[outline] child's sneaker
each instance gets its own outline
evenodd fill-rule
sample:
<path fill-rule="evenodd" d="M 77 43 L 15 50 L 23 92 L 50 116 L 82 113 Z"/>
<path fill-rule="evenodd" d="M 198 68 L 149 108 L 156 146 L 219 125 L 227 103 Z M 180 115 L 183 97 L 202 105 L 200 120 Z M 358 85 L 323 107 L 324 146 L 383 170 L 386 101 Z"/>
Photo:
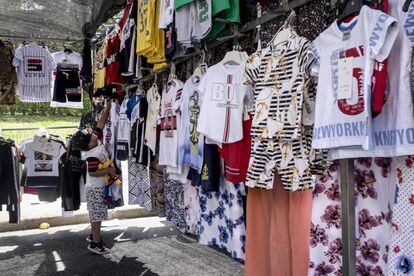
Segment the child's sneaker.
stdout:
<path fill-rule="evenodd" d="M 101 242 L 97 244 L 91 242 L 88 247 L 87 249 L 91 252 L 98 255 L 102 255 L 109 254 L 110 252 L 110 250 Z"/>

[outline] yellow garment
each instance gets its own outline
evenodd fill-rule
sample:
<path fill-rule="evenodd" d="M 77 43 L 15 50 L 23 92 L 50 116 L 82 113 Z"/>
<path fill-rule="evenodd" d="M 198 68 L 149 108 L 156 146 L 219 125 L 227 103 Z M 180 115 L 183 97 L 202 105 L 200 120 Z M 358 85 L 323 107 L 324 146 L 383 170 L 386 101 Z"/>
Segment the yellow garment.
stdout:
<path fill-rule="evenodd" d="M 97 89 L 103 88 L 105 85 L 105 76 L 106 72 L 105 68 L 101 69 L 98 69 L 95 73 L 94 87 L 95 91 Z"/>
<path fill-rule="evenodd" d="M 138 0 L 138 5 L 137 26 L 137 36 L 136 51 L 137 55 L 141 56 L 145 56 L 151 46 L 151 45 L 147 43 L 146 38 L 148 34 L 149 30 L 148 29 L 148 13 L 150 12 L 148 9 L 148 0 Z"/>
<path fill-rule="evenodd" d="M 105 82 L 106 70 L 103 66 L 106 56 L 107 45 L 106 43 L 100 47 L 97 53 L 94 71 L 94 88 L 95 92 L 96 90 L 104 87 L 105 86 Z"/>
<path fill-rule="evenodd" d="M 138 28 L 138 34 L 141 38 L 137 40 L 137 45 L 139 42 L 142 46 L 137 47 L 137 54 L 146 57 L 148 63 L 154 64 L 154 71 L 159 71 L 167 66 L 165 56 L 165 35 L 164 30 L 158 28 L 159 17 L 161 10 L 161 0 L 147 0 L 146 11 L 146 18 L 145 31 L 142 29 L 140 29 L 140 22 Z M 138 16 L 142 13 L 140 10 L 140 6 L 138 6 Z M 145 50 L 138 52 L 138 48 L 144 48 L 145 45 Z"/>

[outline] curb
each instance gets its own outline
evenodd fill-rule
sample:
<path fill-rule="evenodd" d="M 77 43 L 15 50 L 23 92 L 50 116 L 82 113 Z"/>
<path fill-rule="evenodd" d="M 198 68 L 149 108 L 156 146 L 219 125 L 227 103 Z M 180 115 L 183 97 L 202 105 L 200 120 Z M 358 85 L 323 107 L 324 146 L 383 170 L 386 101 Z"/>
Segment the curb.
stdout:
<path fill-rule="evenodd" d="M 5 223 L 0 224 L 0 233 L 4 232 L 15 231 L 29 230 L 34 229 L 38 229 L 40 224 L 44 222 L 48 223 L 52 227 L 72 225 L 79 224 L 89 223 L 90 222 L 88 214 L 81 214 L 70 217 L 57 217 L 34 219 L 24 220 L 17 224 L 13 224 Z M 131 219 L 136 218 L 158 216 L 157 212 L 148 212 L 141 208 L 137 209 L 117 210 L 109 210 L 108 215 L 108 220 L 117 219 Z"/>

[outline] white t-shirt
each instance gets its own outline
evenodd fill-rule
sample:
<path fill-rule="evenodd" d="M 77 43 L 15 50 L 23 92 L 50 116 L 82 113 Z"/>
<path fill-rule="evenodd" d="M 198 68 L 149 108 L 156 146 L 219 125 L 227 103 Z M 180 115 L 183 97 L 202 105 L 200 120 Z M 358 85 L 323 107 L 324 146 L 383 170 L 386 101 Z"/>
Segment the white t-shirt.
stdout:
<path fill-rule="evenodd" d="M 159 165 L 163 165 L 178 169 L 178 132 L 177 128 L 180 124 L 179 122 L 180 118 L 177 112 L 180 103 L 183 84 L 180 80 L 173 80 L 164 87 L 161 100 L 160 122 L 161 126 L 159 161 Z"/>
<path fill-rule="evenodd" d="M 226 65 L 219 63 L 213 66 L 208 69 L 199 86 L 199 90 L 203 98 L 197 130 L 209 138 L 220 143 L 231 143 L 239 141 L 243 139 L 243 118 L 244 98 L 246 91 L 246 85 L 243 84 L 243 80 L 245 67 L 245 61 L 241 64 L 236 66 Z"/>
<path fill-rule="evenodd" d="M 110 114 L 103 130 L 103 143 L 107 152 L 112 160 L 116 159 L 115 158 L 115 146 L 117 139 L 117 129 L 119 117 L 119 110 L 120 106 L 117 102 L 113 102 L 112 101 L 111 106 Z"/>
<path fill-rule="evenodd" d="M 51 98 L 50 87 L 51 89 L 51 73 L 54 67 L 54 60 L 47 47 L 43 47 L 38 45 L 34 42 L 27 45 L 21 45 L 16 49 L 13 61 L 13 66 L 16 67 L 18 77 L 19 89 L 19 94 L 21 102 L 50 102 Z"/>
<path fill-rule="evenodd" d="M 179 163 L 182 165 L 187 165 L 201 173 L 203 162 L 204 136 L 196 131 L 199 119 L 200 110 L 202 99 L 197 87 L 201 81 L 199 77 L 192 76 L 184 84 L 181 103 L 180 107 L 181 119 L 179 149 Z"/>
<path fill-rule="evenodd" d="M 59 162 L 60 158 L 66 151 L 62 144 L 54 141 L 50 141 L 46 138 L 35 136 L 34 140 L 30 142 L 23 144 L 21 150 L 25 157 L 25 168 L 27 171 L 27 177 L 59 177 Z"/>
<path fill-rule="evenodd" d="M 147 92 L 148 111 L 147 112 L 145 135 L 145 143 L 151 150 L 154 154 L 156 151 L 157 128 L 157 122 L 160 110 L 160 105 L 161 97 L 156 86 L 152 86 Z"/>
<path fill-rule="evenodd" d="M 395 19 L 379 11 L 364 6 L 361 10 L 359 16 L 352 21 L 339 27 L 336 21 L 315 40 L 311 45 L 315 59 L 312 73 L 318 76 L 318 87 L 316 101 L 315 121 L 312 146 L 317 149 L 325 149 L 354 146 L 367 150 L 371 148 L 373 140 L 371 116 L 371 80 L 375 61 L 382 61 L 387 58 L 397 35 L 397 24 Z M 353 73 L 352 95 L 350 99 L 338 99 L 338 72 L 339 64 L 344 57 L 353 58 L 353 65 L 351 69 Z M 350 30 L 348 40 L 340 28 Z"/>
<path fill-rule="evenodd" d="M 174 19 L 174 0 L 161 0 L 161 8 L 159 18 L 158 28 L 161 29 L 166 29 L 168 25 L 172 23 Z"/>
<path fill-rule="evenodd" d="M 126 156 L 129 156 L 130 150 L 130 141 L 131 127 L 131 123 L 126 113 L 127 107 L 128 98 L 125 98 L 119 110 L 118 118 L 117 135 L 117 153 L 123 152 Z M 118 155 L 116 160 L 120 160 Z"/>
<path fill-rule="evenodd" d="M 410 19 L 414 17 L 414 3 L 412 3 L 408 12 L 404 13 L 402 10 L 403 1 L 390 1 L 390 15 L 399 21 L 398 32 L 397 38 L 388 59 L 388 67 L 390 88 L 386 102 L 381 113 L 373 119 L 374 143 L 373 149 L 369 151 L 365 151 L 354 149 L 337 149 L 330 151 L 330 157 L 334 159 L 365 157 L 390 157 L 414 154 L 414 129 L 413 98 L 411 92 L 410 78 L 411 56 L 412 48 L 414 41 L 414 22 Z"/>
<path fill-rule="evenodd" d="M 102 141 L 98 140 L 98 145 L 94 148 L 88 151 L 82 152 L 82 159 L 86 161 L 91 158 L 96 159 L 98 159 L 102 164 L 107 158 L 108 160 L 109 156 L 104 146 L 101 142 Z M 104 177 L 93 177 L 89 175 L 89 173 L 86 174 L 86 179 L 85 188 L 98 187 L 103 187 L 104 185 Z"/>
<path fill-rule="evenodd" d="M 73 52 L 69 54 L 63 51 L 61 51 L 52 54 L 56 66 L 57 66 L 62 63 L 77 67 L 78 69 L 79 74 L 81 70 L 83 65 L 83 60 L 81 56 L 77 53 Z M 81 102 L 73 102 L 67 101 L 66 103 L 62 103 L 58 102 L 52 100 L 50 104 L 51 107 L 62 107 L 82 109 L 83 107 L 83 98 Z M 56 76 L 56 67 L 55 69 L 52 76 L 51 89 L 51 93 L 53 99 L 54 88 Z M 82 87 L 82 81 L 79 77 L 80 81 L 80 87 Z"/>

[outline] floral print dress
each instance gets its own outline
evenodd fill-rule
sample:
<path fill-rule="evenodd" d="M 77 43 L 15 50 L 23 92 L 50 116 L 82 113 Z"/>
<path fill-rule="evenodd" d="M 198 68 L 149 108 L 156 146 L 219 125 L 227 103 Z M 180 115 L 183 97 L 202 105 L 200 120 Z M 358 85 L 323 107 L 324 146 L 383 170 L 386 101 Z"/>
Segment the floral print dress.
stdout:
<path fill-rule="evenodd" d="M 219 192 L 203 192 L 202 189 L 198 189 L 200 205 L 200 215 L 198 223 L 198 232 L 200 244 L 216 246 L 230 253 L 233 258 L 240 261 L 244 260 L 245 254 L 245 241 L 246 237 L 245 220 L 243 205 L 243 195 L 245 195 L 244 185 L 231 183 L 222 178 L 220 185 Z"/>
<path fill-rule="evenodd" d="M 355 160 L 355 170 L 356 222 L 357 228 L 356 239 L 357 275 L 385 275 L 387 268 L 388 245 L 391 229 L 391 206 L 393 194 L 395 176 L 392 158 L 361 158 Z M 341 204 L 339 176 L 339 165 L 336 163 L 330 167 L 327 176 L 318 179 L 314 192 L 314 201 L 312 215 L 310 253 L 310 264 L 309 275 L 342 275 L 342 255 Z"/>
<path fill-rule="evenodd" d="M 388 260 L 388 264 L 387 275 L 414 275 L 414 156 L 397 157 L 397 180 L 396 178 L 397 187 L 395 193 L 392 223 L 392 235 L 390 243 L 390 250 Z"/>
<path fill-rule="evenodd" d="M 185 233 L 187 228 L 186 223 L 185 217 L 184 196 L 184 184 L 180 181 L 174 180 L 170 178 L 168 174 L 164 173 L 165 183 L 164 189 L 165 195 L 165 202 L 166 220 L 176 223 L 177 227 L 181 232 Z"/>
<path fill-rule="evenodd" d="M 191 184 L 191 182 L 187 182 L 184 186 L 184 210 L 185 214 L 186 232 L 192 234 L 197 235 L 198 231 L 198 220 L 200 216 L 200 210 L 199 197 L 198 192 L 196 187 Z"/>

